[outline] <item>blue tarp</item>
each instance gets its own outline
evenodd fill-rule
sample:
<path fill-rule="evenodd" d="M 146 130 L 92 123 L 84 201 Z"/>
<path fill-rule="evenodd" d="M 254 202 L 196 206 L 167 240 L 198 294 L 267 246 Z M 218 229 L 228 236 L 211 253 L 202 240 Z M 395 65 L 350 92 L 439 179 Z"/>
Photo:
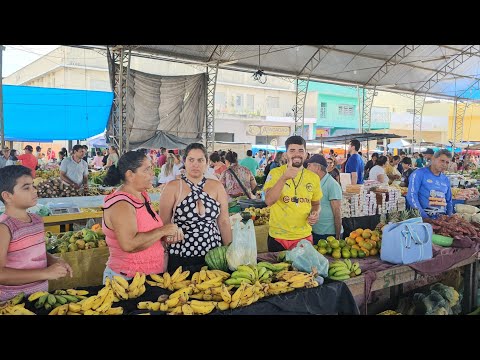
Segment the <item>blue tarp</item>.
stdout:
<path fill-rule="evenodd" d="M 5 132 L 5 139 L 9 141 L 43 141 L 48 142 L 54 140 L 75 140 L 86 139 L 105 130 L 110 112 L 113 99 L 113 93 L 100 91 L 64 89 L 24 86 L 3 85 L 3 97 Z"/>

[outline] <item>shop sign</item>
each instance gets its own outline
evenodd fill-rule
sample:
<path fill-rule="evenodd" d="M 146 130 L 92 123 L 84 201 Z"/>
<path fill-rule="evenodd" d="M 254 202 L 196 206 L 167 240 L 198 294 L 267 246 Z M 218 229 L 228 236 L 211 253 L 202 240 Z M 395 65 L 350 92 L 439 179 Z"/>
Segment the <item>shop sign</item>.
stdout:
<path fill-rule="evenodd" d="M 260 135 L 265 136 L 289 136 L 290 134 L 290 127 L 288 126 L 265 126 L 249 125 L 247 129 L 247 134 L 250 135 L 256 136 Z"/>

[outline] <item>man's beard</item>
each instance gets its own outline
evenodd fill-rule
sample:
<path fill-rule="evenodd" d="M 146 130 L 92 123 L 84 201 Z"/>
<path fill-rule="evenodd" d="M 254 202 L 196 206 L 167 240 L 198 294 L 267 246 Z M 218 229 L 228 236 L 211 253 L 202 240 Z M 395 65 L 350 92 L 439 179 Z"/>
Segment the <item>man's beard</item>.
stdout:
<path fill-rule="evenodd" d="M 296 158 L 292 159 L 292 167 L 296 167 L 299 168 L 303 166 L 303 159 L 299 158 Z M 300 159 L 300 163 L 298 164 L 297 164 L 293 161 L 296 159 Z"/>

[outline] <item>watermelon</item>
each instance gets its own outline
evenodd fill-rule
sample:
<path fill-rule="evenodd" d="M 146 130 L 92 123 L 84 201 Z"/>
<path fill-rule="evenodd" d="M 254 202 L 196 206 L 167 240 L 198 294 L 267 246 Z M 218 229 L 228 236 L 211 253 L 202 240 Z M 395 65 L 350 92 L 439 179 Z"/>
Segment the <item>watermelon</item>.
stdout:
<path fill-rule="evenodd" d="M 222 246 L 212 249 L 207 253 L 205 257 L 205 261 L 209 268 L 210 269 L 216 269 L 224 271 L 229 271 L 226 258 L 226 251 L 228 247 L 229 246 Z"/>

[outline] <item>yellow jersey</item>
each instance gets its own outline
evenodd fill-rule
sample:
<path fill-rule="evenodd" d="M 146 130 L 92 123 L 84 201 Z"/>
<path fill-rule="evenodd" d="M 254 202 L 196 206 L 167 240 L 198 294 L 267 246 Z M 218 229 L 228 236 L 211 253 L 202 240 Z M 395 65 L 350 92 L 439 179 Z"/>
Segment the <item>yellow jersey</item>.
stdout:
<path fill-rule="evenodd" d="M 279 199 L 270 208 L 269 231 L 269 235 L 274 238 L 289 240 L 296 240 L 307 237 L 312 234 L 312 227 L 308 224 L 307 219 L 311 211 L 311 201 L 320 201 L 322 194 L 319 176 L 310 170 L 304 168 L 296 175 L 295 179 L 286 180 Z M 265 191 L 273 187 L 285 172 L 287 168 L 287 164 L 273 169 L 268 174 L 264 187 Z"/>

